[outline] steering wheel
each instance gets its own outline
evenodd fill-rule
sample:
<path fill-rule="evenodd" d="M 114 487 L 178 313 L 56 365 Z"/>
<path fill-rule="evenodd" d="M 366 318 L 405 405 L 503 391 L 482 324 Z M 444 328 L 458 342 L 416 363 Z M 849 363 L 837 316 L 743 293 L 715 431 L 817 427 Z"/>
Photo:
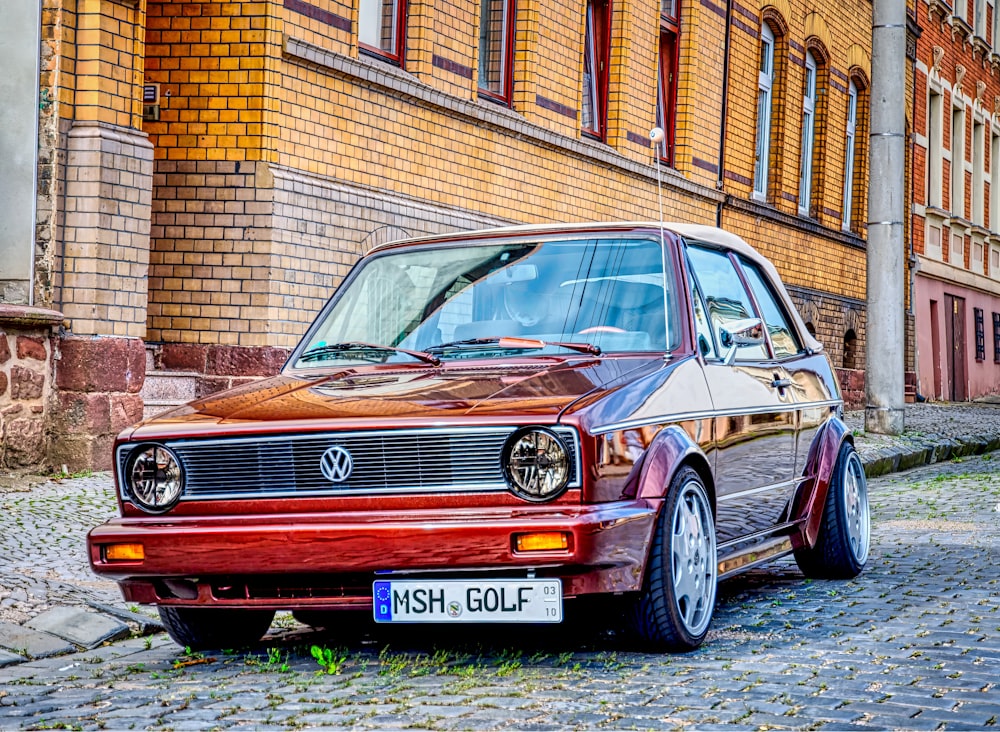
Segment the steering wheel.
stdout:
<path fill-rule="evenodd" d="M 604 325 L 594 326 L 578 331 L 578 334 L 582 335 L 589 334 L 606 332 L 607 333 L 626 333 L 627 331 L 619 327 Z"/>

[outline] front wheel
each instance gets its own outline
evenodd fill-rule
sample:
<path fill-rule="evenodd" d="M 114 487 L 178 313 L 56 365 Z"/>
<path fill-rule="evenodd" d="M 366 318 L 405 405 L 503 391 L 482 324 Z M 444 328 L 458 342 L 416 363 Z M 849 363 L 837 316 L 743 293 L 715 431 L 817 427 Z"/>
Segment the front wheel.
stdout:
<path fill-rule="evenodd" d="M 193 649 L 242 647 L 259 641 L 267 631 L 274 617 L 274 610 L 254 610 L 223 608 L 193 608 L 160 606 L 158 610 L 162 622 L 170 637 L 179 645 Z"/>
<path fill-rule="evenodd" d="M 657 521 L 642 591 L 632 608 L 631 625 L 642 640 L 656 648 L 669 651 L 687 651 L 695 649 L 705 640 L 714 610 L 717 582 L 717 553 L 713 513 L 706 489 L 699 475 L 691 468 L 685 467 L 678 472 L 672 481 Z"/>
<path fill-rule="evenodd" d="M 841 447 L 829 487 L 816 544 L 811 548 L 803 547 L 795 551 L 795 559 L 800 569 L 808 578 L 847 579 L 858 575 L 867 561 L 870 547 L 870 511 L 865 473 L 860 458 L 852 445 L 845 442 Z"/>

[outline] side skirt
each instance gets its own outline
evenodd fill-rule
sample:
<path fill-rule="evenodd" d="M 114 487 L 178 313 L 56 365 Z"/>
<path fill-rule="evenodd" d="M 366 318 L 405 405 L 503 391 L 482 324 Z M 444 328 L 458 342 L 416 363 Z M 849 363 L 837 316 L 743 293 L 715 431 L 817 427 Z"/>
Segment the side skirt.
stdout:
<path fill-rule="evenodd" d="M 758 565 L 791 553 L 793 549 L 791 538 L 787 535 L 773 536 L 773 537 L 746 547 L 741 548 L 719 560 L 718 567 L 718 576 L 720 580 L 733 576 Z"/>

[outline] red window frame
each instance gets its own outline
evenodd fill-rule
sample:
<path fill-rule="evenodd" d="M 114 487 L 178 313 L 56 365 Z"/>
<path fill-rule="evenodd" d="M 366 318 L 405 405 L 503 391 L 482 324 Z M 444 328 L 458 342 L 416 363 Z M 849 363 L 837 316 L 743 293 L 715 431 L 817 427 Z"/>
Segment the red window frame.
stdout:
<path fill-rule="evenodd" d="M 675 157 L 677 78 L 679 60 L 679 42 L 680 24 L 678 0 L 663 0 L 661 9 L 659 53 L 658 66 L 657 125 L 664 130 L 665 137 L 664 144 L 658 152 L 662 161 L 669 166 L 673 166 Z"/>
<path fill-rule="evenodd" d="M 387 5 L 391 6 L 395 9 L 394 28 L 394 41 L 392 49 L 386 49 L 379 46 L 374 46 L 361 41 L 360 34 L 360 26 L 361 22 L 359 10 L 359 49 L 368 54 L 382 58 L 402 67 L 404 63 L 406 43 L 406 24 L 407 4 L 406 0 L 360 0 L 361 4 L 368 2 L 379 5 L 383 14 Z"/>
<path fill-rule="evenodd" d="M 581 109 L 581 130 L 584 135 L 605 141 L 607 132 L 607 107 L 610 49 L 611 0 L 588 0 L 584 50 L 584 78 L 583 101 L 585 105 L 589 94 L 586 82 L 586 69 L 588 61 L 592 57 L 596 70 L 592 69 L 592 82 L 595 98 L 591 100 L 592 110 L 593 126 L 588 126 Z"/>
<path fill-rule="evenodd" d="M 500 79 L 500 90 L 496 91 L 482 84 L 483 76 L 483 38 L 482 31 L 483 25 L 484 5 L 491 0 L 485 0 L 481 3 L 480 32 L 480 54 L 478 79 L 479 83 L 478 92 L 481 97 L 509 106 L 512 100 L 514 48 L 515 42 L 515 24 L 517 8 L 516 0 L 492 0 L 501 2 L 504 8 L 502 33 L 503 47 L 501 51 L 502 61 L 502 69 Z"/>

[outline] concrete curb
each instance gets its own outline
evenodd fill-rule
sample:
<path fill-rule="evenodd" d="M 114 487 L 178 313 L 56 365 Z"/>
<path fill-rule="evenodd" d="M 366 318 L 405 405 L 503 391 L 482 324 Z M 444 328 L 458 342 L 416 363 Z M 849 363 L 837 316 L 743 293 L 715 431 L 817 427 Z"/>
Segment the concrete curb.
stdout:
<path fill-rule="evenodd" d="M 855 440 L 867 477 L 871 478 L 960 457 L 982 454 L 1000 449 L 1000 436 L 969 436 L 947 437 L 930 435 L 912 439 L 901 445 L 892 445 L 881 447 L 876 444 L 868 443 L 864 436 L 857 436 Z"/>

